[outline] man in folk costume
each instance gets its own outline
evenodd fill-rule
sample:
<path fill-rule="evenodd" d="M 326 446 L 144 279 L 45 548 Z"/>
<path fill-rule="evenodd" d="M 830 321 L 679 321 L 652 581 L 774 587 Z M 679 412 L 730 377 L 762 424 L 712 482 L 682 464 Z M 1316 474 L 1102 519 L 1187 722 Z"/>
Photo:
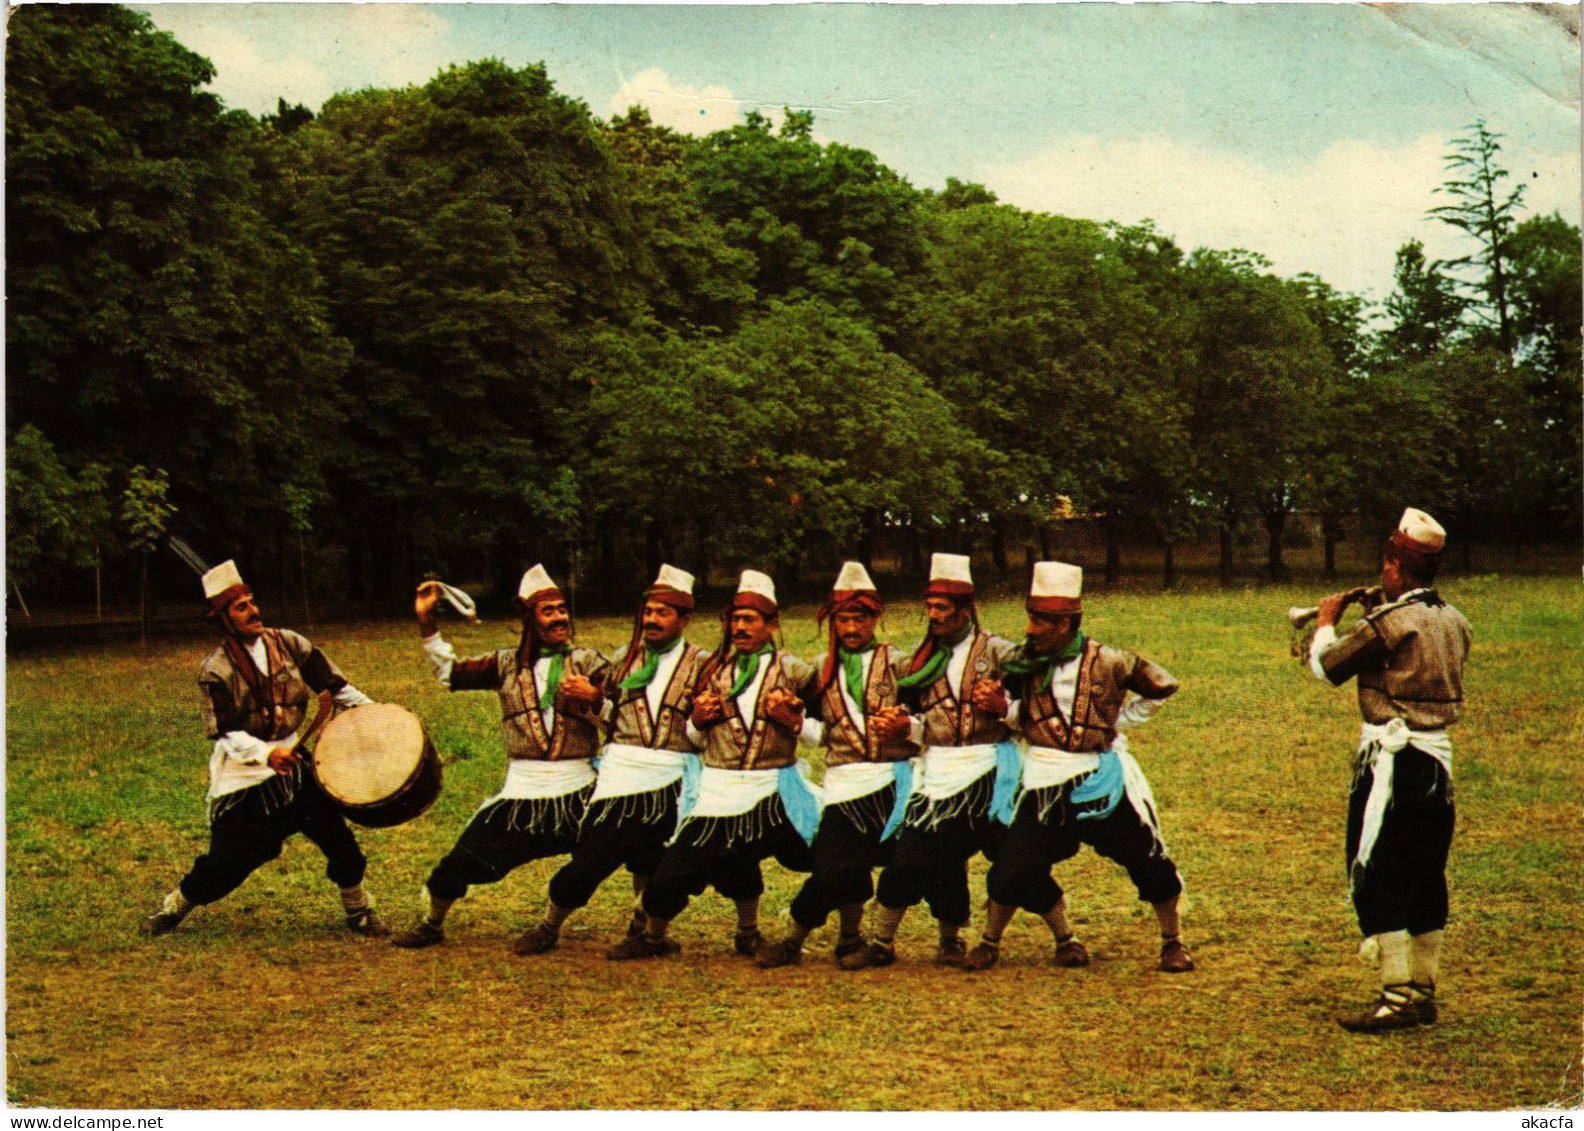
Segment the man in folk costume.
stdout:
<path fill-rule="evenodd" d="M 884 610 L 877 589 L 861 562 L 845 562 L 818 622 L 830 621 L 828 651 L 818 685 L 826 771 L 822 784 L 823 808 L 813 847 L 813 871 L 791 904 L 791 925 L 785 938 L 760 950 L 756 962 L 762 968 L 799 964 L 807 934 L 823 925 L 832 911 L 839 913 L 840 933 L 834 952 L 837 959 L 863 950 L 864 940 L 860 932 L 864 905 L 873 894 L 872 869 L 888 860 L 911 788 L 913 758 L 919 753 L 924 728 L 898 702 L 896 681 L 908 664 L 890 645 L 875 641 L 877 621 Z"/>
<path fill-rule="evenodd" d="M 432 871 L 426 883 L 430 910 L 417 926 L 392 938 L 393 945 L 416 950 L 444 942 L 443 922 L 450 907 L 474 885 L 497 882 L 523 863 L 571 852 L 596 777 L 591 761 L 597 749 L 607 661 L 596 651 L 571 646 L 573 627 L 566 600 L 541 564 L 523 574 L 516 600 L 524 624 L 519 646 L 462 659 L 439 633 L 435 611 L 443 590 L 436 581 L 419 585 L 414 606 L 425 652 L 440 683 L 451 691 L 488 690 L 499 694 L 508 767 L 503 789 L 476 812 L 452 849 Z"/>
<path fill-rule="evenodd" d="M 963 555 L 934 554 L 924 604 L 929 623 L 927 636 L 898 680 L 900 698 L 923 723 L 922 783 L 917 784 L 890 863 L 884 867 L 877 882 L 873 937 L 862 949 L 838 960 L 844 969 L 886 966 L 896 962 L 895 934 L 909 906 L 925 899 L 939 926 L 940 939 L 936 962 L 960 967 L 967 949 L 959 934 L 971 916 L 966 862 L 978 851 L 993 859 L 1001 831 L 1010 819 L 1010 805 L 1017 782 L 1017 756 L 1004 715 L 1008 708 L 998 678 L 1015 645 L 978 628 L 969 558 Z"/>
<path fill-rule="evenodd" d="M 599 885 L 624 864 L 632 875 L 636 903 L 628 934 L 642 933 L 645 918 L 637 901 L 676 827 L 684 770 L 698 747 L 687 731 L 695 684 L 707 653 L 683 638 L 694 608 L 694 575 L 663 564 L 653 585 L 645 592 L 630 642 L 613 656 L 610 740 L 600 751 L 596 783 L 570 861 L 550 880 L 546 918 L 517 942 L 519 954 L 539 954 L 556 946 L 561 925 L 572 912 L 586 905 Z"/>
<path fill-rule="evenodd" d="M 207 618 L 222 631 L 222 644 L 201 663 L 199 678 L 207 734 L 213 742 L 209 784 L 210 846 L 142 928 L 150 936 L 173 932 L 193 907 L 214 902 L 238 887 L 254 870 L 278 856 L 285 838 L 299 831 L 326 855 L 326 876 L 339 887 L 348 929 L 368 937 L 388 935 L 362 887 L 366 861 L 349 826 L 306 766 L 298 747 L 310 702 L 317 693 L 331 693 L 335 707 L 344 709 L 369 702 L 310 641 L 291 631 L 265 627 L 251 591 L 233 561 L 226 561 L 202 575 Z"/>
<path fill-rule="evenodd" d="M 811 843 L 819 816 L 819 800 L 796 757 L 808 710 L 817 707 L 817 674 L 810 664 L 774 649 L 778 612 L 773 581 L 761 572 L 745 570 L 732 603 L 723 614 L 723 641 L 704 664 L 690 719 L 691 732 L 703 750 L 696 790 L 685 786 L 681 819 L 675 837 L 641 896 L 647 919 L 643 935 L 630 935 L 607 954 L 616 961 L 673 955 L 680 947 L 667 936 L 670 921 L 709 886 L 736 904 L 738 921 L 733 947 L 739 955 L 754 956 L 765 942 L 758 923 L 763 881 L 760 864 L 771 856 L 795 872 L 813 869 Z"/>
<path fill-rule="evenodd" d="M 1338 1020 L 1349 1031 L 1383 1031 L 1433 1023 L 1437 1018 L 1435 983 L 1449 900 L 1445 871 L 1454 825 L 1450 744 L 1446 730 L 1462 713 L 1462 672 L 1472 639 L 1467 620 L 1431 587 L 1445 547 L 1446 531 L 1428 514 L 1409 507 L 1384 548 L 1381 581 L 1385 600 L 1339 637 L 1334 627 L 1345 605 L 1364 596 L 1357 590 L 1327 596 L 1320 604 L 1309 664 L 1317 676 L 1338 687 L 1355 676 L 1363 721 L 1349 806 L 1346 842 L 1351 894 L 1367 952 L 1379 962 L 1380 996 L 1367 1010 Z"/>
<path fill-rule="evenodd" d="M 1020 906 L 1043 919 L 1054 934 L 1057 966 L 1088 966 L 1089 955 L 1068 924 L 1064 894 L 1050 870 L 1086 844 L 1125 867 L 1140 897 L 1154 907 L 1162 939 L 1159 969 L 1173 974 L 1194 970 L 1193 960 L 1181 941 L 1179 909 L 1182 881 L 1167 852 L 1150 784 L 1128 750 L 1123 730 L 1148 720 L 1180 686 L 1170 672 L 1135 654 L 1090 640 L 1082 632 L 1082 569 L 1065 563 L 1041 562 L 1035 565 L 1024 645 L 1006 667 L 1016 704 L 1008 710 L 1025 742 L 1021 788 L 1014 819 L 987 878 L 989 904 L 983 941 L 969 953 L 965 966 L 975 971 L 996 965 L 1002 931 Z"/>

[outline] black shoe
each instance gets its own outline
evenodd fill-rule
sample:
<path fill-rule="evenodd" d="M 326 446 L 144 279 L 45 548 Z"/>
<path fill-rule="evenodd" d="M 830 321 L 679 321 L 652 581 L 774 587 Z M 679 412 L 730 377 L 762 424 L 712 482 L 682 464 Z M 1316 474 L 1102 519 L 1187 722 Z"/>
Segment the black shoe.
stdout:
<path fill-rule="evenodd" d="M 774 943 L 765 943 L 759 948 L 755 961 L 759 968 L 766 969 L 801 964 L 803 947 L 800 941 L 788 938 Z"/>
<path fill-rule="evenodd" d="M 765 946 L 767 941 L 761 931 L 757 927 L 745 931 L 741 929 L 735 933 L 733 940 L 734 951 L 738 956 L 753 957 Z"/>
<path fill-rule="evenodd" d="M 346 925 L 349 931 L 368 938 L 385 938 L 390 936 L 390 930 L 378 916 L 372 907 L 366 907 L 346 914 Z"/>
<path fill-rule="evenodd" d="M 879 940 L 870 940 L 861 949 L 842 957 L 838 963 L 839 967 L 846 970 L 857 970 L 867 968 L 888 966 L 898 961 L 894 945 L 880 942 Z"/>
<path fill-rule="evenodd" d="M 662 957 L 677 953 L 680 949 L 680 945 L 669 938 L 651 939 L 644 935 L 629 935 L 616 945 L 606 950 L 606 958 L 613 961 L 623 961 Z"/>
<path fill-rule="evenodd" d="M 1058 967 L 1071 968 L 1087 967 L 1091 962 L 1091 957 L 1084 944 L 1071 935 L 1057 944 L 1054 955 L 1054 962 Z"/>
<path fill-rule="evenodd" d="M 1196 968 L 1192 957 L 1179 939 L 1171 939 L 1163 943 L 1160 956 L 1159 969 L 1164 972 L 1173 973 L 1191 972 Z"/>
<path fill-rule="evenodd" d="M 937 965 L 958 968 L 963 968 L 967 953 L 967 945 L 959 936 L 948 939 L 942 939 L 938 947 L 935 961 Z"/>
<path fill-rule="evenodd" d="M 406 949 L 421 949 L 441 944 L 446 939 L 442 928 L 423 919 L 415 928 L 395 934 L 391 939 L 391 945 Z"/>
<path fill-rule="evenodd" d="M 536 955 L 554 949 L 558 944 L 559 935 L 557 930 L 542 922 L 525 931 L 513 944 L 513 953 L 521 956 Z"/>
<path fill-rule="evenodd" d="M 985 940 L 966 953 L 957 965 L 968 971 L 982 971 L 991 969 L 999 963 L 999 945 Z"/>
<path fill-rule="evenodd" d="M 147 937 L 155 937 L 167 934 L 175 931 L 181 922 L 183 917 L 172 913 L 160 912 L 148 917 L 142 921 L 139 927 L 139 933 Z"/>
<path fill-rule="evenodd" d="M 833 950 L 833 957 L 838 961 L 860 952 L 867 946 L 867 940 L 861 935 L 855 939 L 848 941 L 838 941 Z"/>
<path fill-rule="evenodd" d="M 1413 1000 L 1419 1014 L 1421 1025 L 1427 1025 L 1436 1023 L 1438 1019 L 1438 1010 L 1435 995 L 1435 988 L 1433 984 L 1423 984 L 1411 981 L 1410 987 L 1413 992 Z"/>
<path fill-rule="evenodd" d="M 1339 1017 L 1338 1022 L 1341 1027 L 1350 1032 L 1382 1032 L 1417 1027 L 1423 1023 L 1419 1005 L 1413 998 L 1410 984 L 1384 987 L 1380 996 L 1373 1005 L 1361 1013 Z"/>

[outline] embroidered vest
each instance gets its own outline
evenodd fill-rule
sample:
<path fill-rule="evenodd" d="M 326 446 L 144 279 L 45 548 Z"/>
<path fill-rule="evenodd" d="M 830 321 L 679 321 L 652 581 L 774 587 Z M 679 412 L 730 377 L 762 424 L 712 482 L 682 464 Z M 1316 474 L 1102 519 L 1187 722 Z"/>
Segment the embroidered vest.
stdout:
<path fill-rule="evenodd" d="M 920 693 L 918 705 L 925 727 L 924 740 L 927 746 L 957 746 L 997 743 L 1008 737 L 1010 732 L 1003 720 L 976 710 L 969 699 L 974 682 L 982 679 L 993 680 L 1001 677 L 1003 664 L 1016 647 L 1009 641 L 980 630 L 973 639 L 961 677 L 961 697 L 953 695 L 946 673 Z"/>
<path fill-rule="evenodd" d="M 1029 744 L 1078 753 L 1097 753 L 1110 747 L 1116 736 L 1115 723 L 1130 690 L 1151 698 L 1162 698 L 1176 690 L 1177 681 L 1164 669 L 1129 652 L 1089 640 L 1075 662 L 1079 669 L 1070 719 L 1063 715 L 1049 679 L 1041 689 L 1021 696 L 1020 729 Z"/>
<path fill-rule="evenodd" d="M 746 727 L 736 700 L 728 694 L 734 677 L 734 665 L 728 661 L 712 674 L 709 685 L 724 700 L 725 720 L 706 729 L 706 744 L 702 753 L 703 763 L 714 768 L 738 770 L 767 770 L 783 768 L 795 764 L 800 736 L 769 720 L 764 713 L 765 697 L 774 689 L 789 691 L 806 700 L 811 695 L 816 675 L 815 669 L 797 657 L 777 652 L 770 656 L 755 705 L 755 717 L 751 728 Z"/>
<path fill-rule="evenodd" d="M 641 687 L 626 692 L 615 685 L 616 673 L 621 672 L 627 652 L 625 646 L 613 658 L 606 692 L 616 696 L 610 742 L 660 749 L 691 752 L 694 748 L 686 733 L 686 725 L 692 709 L 692 692 L 701 665 L 707 653 L 692 643 L 683 641 L 683 652 L 674 669 L 655 718 L 651 718 L 647 690 Z"/>
<path fill-rule="evenodd" d="M 569 713 L 556 706 L 554 731 L 547 733 L 538 704 L 542 689 L 537 687 L 531 668 L 519 665 L 517 649 L 497 651 L 495 659 L 502 713 L 504 747 L 509 758 L 554 761 L 592 758 L 600 745 L 600 729 L 596 715 Z M 593 650 L 573 647 L 567 657 L 564 674 L 593 677 L 609 668 L 603 656 Z"/>
<path fill-rule="evenodd" d="M 1374 610 L 1321 656 L 1326 672 L 1343 671 L 1357 674 L 1360 711 L 1364 722 L 1380 725 L 1401 716 L 1411 729 L 1436 730 L 1458 722 L 1462 712 L 1462 669 L 1471 645 L 1471 629 L 1462 614 L 1430 591 Z"/>
<path fill-rule="evenodd" d="M 867 726 L 861 729 L 851 715 L 849 704 L 841 689 L 843 674 L 838 662 L 834 678 L 821 697 L 821 717 L 825 723 L 825 762 L 827 767 L 858 762 L 892 762 L 912 758 L 919 751 L 905 740 L 881 744 Z M 891 644 L 880 644 L 873 650 L 862 700 L 862 709 L 866 718 L 881 710 L 898 705 L 896 665 L 898 661 Z"/>
<path fill-rule="evenodd" d="M 199 682 L 202 690 L 206 732 L 212 740 L 230 731 L 243 731 L 261 740 L 274 741 L 289 737 L 302 726 L 315 691 L 343 687 L 347 680 L 306 638 L 288 630 L 268 628 L 262 633 L 269 671 L 260 674 L 266 694 L 258 695 L 246 675 L 235 667 L 223 646 L 209 655 L 200 667 Z"/>

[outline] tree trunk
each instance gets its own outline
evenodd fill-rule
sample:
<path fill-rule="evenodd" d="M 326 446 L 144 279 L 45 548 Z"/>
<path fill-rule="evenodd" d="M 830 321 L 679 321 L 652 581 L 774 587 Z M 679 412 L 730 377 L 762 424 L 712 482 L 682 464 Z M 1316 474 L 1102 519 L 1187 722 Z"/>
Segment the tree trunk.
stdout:
<path fill-rule="evenodd" d="M 1038 529 L 1038 533 L 1040 545 L 1041 560 L 1049 561 L 1054 559 L 1054 553 L 1052 547 L 1051 531 L 1049 523 L 1040 523 Z"/>
<path fill-rule="evenodd" d="M 1174 561 L 1174 543 L 1168 539 L 1164 544 L 1163 567 L 1162 588 L 1168 590 L 1174 587 L 1177 582 L 1177 574 Z"/>
<path fill-rule="evenodd" d="M 145 552 L 140 555 L 141 562 L 140 575 L 140 598 L 139 602 L 140 612 L 139 622 L 140 628 L 140 645 L 146 647 L 148 639 L 149 619 L 148 574 L 148 562 L 149 554 Z"/>
<path fill-rule="evenodd" d="M 656 523 L 651 519 L 645 523 L 645 583 L 658 575 L 661 563 L 659 537 Z"/>
<path fill-rule="evenodd" d="M 1010 569 L 1007 554 L 1007 537 L 1005 519 L 996 519 L 991 525 L 991 546 L 993 561 L 1000 581 L 1005 582 L 1010 574 Z"/>
<path fill-rule="evenodd" d="M 306 562 L 305 541 L 303 535 L 299 532 L 298 537 L 299 561 L 305 624 L 308 629 L 312 629 L 313 623 L 311 612 L 309 589 L 309 580 Z"/>
<path fill-rule="evenodd" d="M 1324 561 L 1323 576 L 1324 580 L 1331 581 L 1336 578 L 1336 546 L 1340 532 L 1338 516 L 1331 512 L 1327 512 L 1322 517 L 1322 530 L 1324 549 Z"/>
<path fill-rule="evenodd" d="M 99 557 L 99 548 L 95 546 L 95 565 L 94 569 L 95 581 L 95 604 L 97 621 L 103 621 L 102 600 L 102 567 Z"/>
<path fill-rule="evenodd" d="M 1232 532 L 1230 526 L 1224 522 L 1218 528 L 1219 559 L 1218 572 L 1220 584 L 1224 587 L 1229 587 L 1233 584 L 1234 569 Z"/>
<path fill-rule="evenodd" d="M 1268 579 L 1274 582 L 1284 582 L 1291 579 L 1291 575 L 1283 559 L 1282 539 L 1289 512 L 1283 508 L 1274 508 L 1266 511 L 1263 517 L 1268 536 L 1265 572 Z"/>
<path fill-rule="evenodd" d="M 1104 524 L 1104 530 L 1106 545 L 1105 568 L 1105 582 L 1107 586 L 1114 586 L 1119 582 L 1120 572 L 1120 526 L 1108 517 Z"/>

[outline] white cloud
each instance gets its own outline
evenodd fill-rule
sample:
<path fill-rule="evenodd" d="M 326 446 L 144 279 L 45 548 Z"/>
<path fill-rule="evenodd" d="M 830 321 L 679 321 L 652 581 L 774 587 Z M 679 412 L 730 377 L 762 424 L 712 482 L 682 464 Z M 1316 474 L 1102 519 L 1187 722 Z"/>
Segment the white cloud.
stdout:
<path fill-rule="evenodd" d="M 1007 202 L 1033 210 L 1128 223 L 1150 218 L 1182 246 L 1240 247 L 1264 254 L 1282 276 L 1309 270 L 1340 289 L 1383 299 L 1392 291 L 1395 250 L 1408 239 L 1419 238 L 1432 258 L 1449 258 L 1471 250 L 1449 226 L 1425 218 L 1425 212 L 1446 199 L 1433 191 L 1443 180 L 1447 138 L 1427 135 L 1400 149 L 1354 139 L 1335 142 L 1310 162 L 1273 167 L 1240 155 L 1193 147 L 1159 135 L 1124 139 L 1085 137 L 1060 142 L 1026 162 L 976 169 L 983 182 Z M 1576 222 L 1578 214 L 1579 153 L 1574 151 L 1520 160 L 1504 151 L 1503 165 L 1529 184 L 1526 212 L 1559 211 Z"/>
<path fill-rule="evenodd" d="M 727 87 L 711 86 L 699 89 L 674 82 L 664 70 L 652 66 L 624 82 L 610 99 L 607 117 L 623 114 L 633 105 L 641 105 L 647 109 L 655 123 L 685 133 L 699 136 L 736 125 L 741 116 L 742 102 Z"/>

